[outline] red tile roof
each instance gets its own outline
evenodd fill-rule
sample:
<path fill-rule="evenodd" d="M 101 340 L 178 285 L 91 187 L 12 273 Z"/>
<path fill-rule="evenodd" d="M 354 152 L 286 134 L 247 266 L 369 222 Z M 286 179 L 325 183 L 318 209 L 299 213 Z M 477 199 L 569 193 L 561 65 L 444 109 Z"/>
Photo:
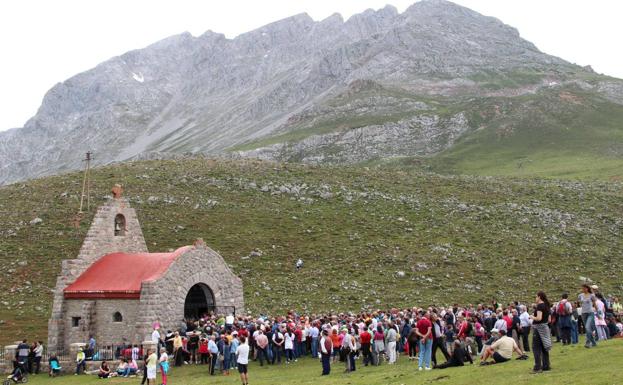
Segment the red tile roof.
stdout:
<path fill-rule="evenodd" d="M 174 260 L 192 248 L 192 246 L 182 247 L 171 253 L 137 253 L 133 254 L 123 253 L 113 253 L 102 256 L 95 262 L 74 282 L 64 289 L 64 298 L 73 299 L 95 299 L 99 298 L 116 299 L 140 299 L 141 286 L 143 282 L 156 280 L 164 275 Z"/>

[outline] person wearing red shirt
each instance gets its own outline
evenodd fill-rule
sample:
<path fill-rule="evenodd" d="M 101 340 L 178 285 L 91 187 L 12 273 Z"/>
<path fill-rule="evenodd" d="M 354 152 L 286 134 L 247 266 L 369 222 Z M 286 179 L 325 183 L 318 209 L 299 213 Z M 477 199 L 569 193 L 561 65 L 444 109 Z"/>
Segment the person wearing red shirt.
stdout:
<path fill-rule="evenodd" d="M 417 322 L 416 327 L 417 331 L 416 332 L 419 337 L 420 335 L 419 348 L 419 368 L 420 372 L 424 367 L 427 371 L 431 369 L 432 343 L 432 324 L 430 320 L 430 313 L 426 312 L 422 318 Z"/>
<path fill-rule="evenodd" d="M 302 356 L 303 355 L 302 344 L 302 332 L 300 328 L 301 327 L 294 327 L 295 343 L 295 357 L 298 358 Z"/>
<path fill-rule="evenodd" d="M 201 364 L 207 364 L 208 362 L 209 355 L 208 344 L 208 340 L 204 338 L 202 338 L 199 343 L 199 347 L 198 352 L 200 356 L 200 360 Z"/>
<path fill-rule="evenodd" d="M 508 331 L 513 329 L 513 318 L 508 315 L 508 310 L 504 310 L 504 312 L 502 318 L 505 322 L 506 320 L 506 331 L 508 332 Z M 508 333 L 506 335 L 512 338 L 512 336 L 508 335 L 511 333 Z"/>
<path fill-rule="evenodd" d="M 371 351 L 371 340 L 372 336 L 366 328 L 363 328 L 359 336 L 360 338 L 361 351 L 363 356 L 363 362 L 364 366 L 368 366 L 372 362 Z"/>
<path fill-rule="evenodd" d="M 240 328 L 238 331 L 238 335 L 247 338 L 249 337 L 249 333 L 247 329 L 245 328 Z"/>
<path fill-rule="evenodd" d="M 506 323 L 507 327 L 507 336 L 512 338 L 513 337 L 512 335 L 513 321 L 511 316 L 509 316 L 509 313 L 506 309 L 503 313 L 503 318 Z"/>
<path fill-rule="evenodd" d="M 462 316 L 459 316 L 458 318 L 459 322 L 459 329 L 456 337 L 463 341 L 467 336 L 469 327 L 468 321 Z"/>

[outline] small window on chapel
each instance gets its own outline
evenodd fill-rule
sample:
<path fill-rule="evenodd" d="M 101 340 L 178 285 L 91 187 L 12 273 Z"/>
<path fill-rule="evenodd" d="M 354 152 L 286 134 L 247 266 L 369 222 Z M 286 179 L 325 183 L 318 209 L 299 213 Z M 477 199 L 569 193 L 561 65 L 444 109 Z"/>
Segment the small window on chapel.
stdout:
<path fill-rule="evenodd" d="M 119 312 L 115 312 L 113 315 L 113 322 L 121 322 L 123 321 L 123 317 L 121 313 Z"/>
<path fill-rule="evenodd" d="M 114 229 L 114 235 L 117 236 L 124 236 L 126 231 L 126 224 L 125 217 L 121 214 L 117 214 L 115 218 Z"/>
<path fill-rule="evenodd" d="M 72 320 L 72 327 L 79 327 L 79 322 L 80 324 L 81 317 L 72 317 L 71 322 Z"/>

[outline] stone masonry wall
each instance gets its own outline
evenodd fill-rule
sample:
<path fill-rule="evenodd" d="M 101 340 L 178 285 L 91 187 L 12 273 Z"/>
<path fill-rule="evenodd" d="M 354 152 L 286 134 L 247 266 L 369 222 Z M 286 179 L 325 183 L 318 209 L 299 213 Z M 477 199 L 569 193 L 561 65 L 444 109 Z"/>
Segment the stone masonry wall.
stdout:
<path fill-rule="evenodd" d="M 63 291 L 66 287 L 77 279 L 93 262 L 102 256 L 114 252 L 148 252 L 147 248 L 135 210 L 129 207 L 127 200 L 120 198 L 111 200 L 99 208 L 95 216 L 78 255 L 76 259 L 62 261 L 61 273 L 57 279 L 53 297 L 52 315 L 48 323 L 48 347 L 53 350 L 67 348 L 69 344 L 76 341 L 71 341 L 70 336 L 65 334 L 66 309 Z M 117 214 L 125 215 L 126 229 L 125 236 L 114 236 L 114 219 Z"/>
<path fill-rule="evenodd" d="M 198 283 L 205 283 L 213 292 L 216 306 L 235 306 L 236 314 L 244 313 L 244 305 L 242 280 L 233 273 L 221 256 L 207 246 L 199 244 L 191 250 L 178 257 L 172 264 L 166 274 L 156 281 L 143 283 L 141 291 L 141 299 L 137 321 L 137 337 L 145 338 L 151 334 L 151 324 L 158 319 L 164 329 L 177 329 L 184 317 L 184 307 L 186 295 L 192 286 Z"/>
<path fill-rule="evenodd" d="M 139 304 L 139 300 L 127 299 L 109 299 L 87 300 L 70 299 L 66 301 L 66 306 L 64 324 L 66 339 L 71 342 L 88 342 L 89 334 L 93 334 L 99 346 L 118 344 L 122 342 L 133 343 L 141 343 L 142 339 L 136 339 L 135 335 L 137 315 L 137 311 Z M 93 309 L 91 315 L 92 319 L 90 323 L 85 319 L 85 310 L 91 303 Z M 78 327 L 72 327 L 72 317 L 81 317 L 82 319 Z M 122 314 L 122 322 L 114 322 L 113 317 L 116 311 Z"/>

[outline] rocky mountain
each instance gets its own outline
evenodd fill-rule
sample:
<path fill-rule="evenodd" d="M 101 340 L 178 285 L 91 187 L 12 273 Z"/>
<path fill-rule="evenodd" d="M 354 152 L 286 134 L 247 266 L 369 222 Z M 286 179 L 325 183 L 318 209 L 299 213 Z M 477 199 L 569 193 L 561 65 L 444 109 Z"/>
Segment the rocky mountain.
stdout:
<path fill-rule="evenodd" d="M 0 133 L 0 184 L 79 168 L 84 152 L 93 150 L 97 165 L 156 154 L 168 155 L 189 153 L 311 162 L 357 162 L 408 156 L 432 159 L 451 150 L 482 130 L 496 132 L 508 123 L 504 118 L 528 109 L 546 95 L 570 95 L 552 101 L 552 106 L 578 103 L 570 111 L 590 111 L 601 102 L 607 110 L 623 114 L 623 83 L 541 52 L 531 43 L 521 38 L 517 30 L 499 21 L 443 0 L 422 0 L 401 13 L 391 6 L 355 15 L 345 21 L 338 13 L 318 22 L 302 13 L 230 39 L 210 31 L 196 38 L 187 32 L 111 59 L 55 86 L 47 93 L 36 115 L 21 128 Z M 620 127 L 615 129 L 614 153 L 623 143 Z M 511 138 L 524 128 L 511 126 L 502 138 Z"/>

